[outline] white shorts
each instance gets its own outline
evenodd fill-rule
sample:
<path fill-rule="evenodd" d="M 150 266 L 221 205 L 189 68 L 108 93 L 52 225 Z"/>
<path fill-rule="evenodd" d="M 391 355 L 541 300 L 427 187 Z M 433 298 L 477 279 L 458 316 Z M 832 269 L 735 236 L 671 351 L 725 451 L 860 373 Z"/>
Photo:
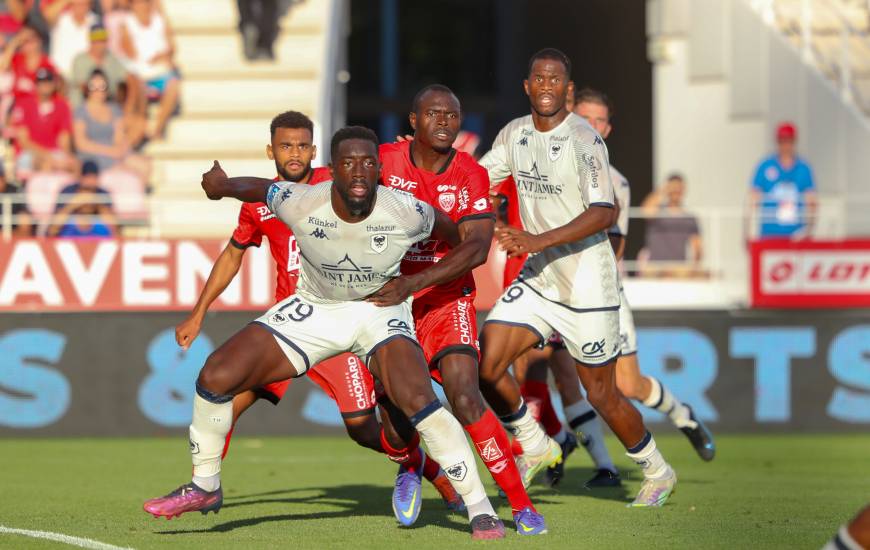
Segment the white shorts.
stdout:
<path fill-rule="evenodd" d="M 366 362 L 378 347 L 395 338 L 402 337 L 407 338 L 418 344 L 409 300 L 396 306 L 380 307 L 364 301 L 343 302 L 335 304 L 311 304 L 297 294 L 289 297 L 275 305 L 267 312 L 253 322 L 269 330 L 300 376 L 313 366 L 328 358 L 344 352 L 354 353 Z"/>
<path fill-rule="evenodd" d="M 488 315 L 485 323 L 496 323 L 524 327 L 537 335 L 544 344 L 554 331 L 559 333 L 569 353 L 576 361 L 586 366 L 593 367 L 606 365 L 620 355 L 619 316 L 618 308 L 611 308 L 592 310 L 575 310 L 542 297 L 525 284 L 515 282 L 504 292 Z"/>
<path fill-rule="evenodd" d="M 619 313 L 620 337 L 621 355 L 625 356 L 637 353 L 637 336 L 632 312 L 624 292 L 624 289 L 620 289 L 620 297 L 621 303 Z"/>

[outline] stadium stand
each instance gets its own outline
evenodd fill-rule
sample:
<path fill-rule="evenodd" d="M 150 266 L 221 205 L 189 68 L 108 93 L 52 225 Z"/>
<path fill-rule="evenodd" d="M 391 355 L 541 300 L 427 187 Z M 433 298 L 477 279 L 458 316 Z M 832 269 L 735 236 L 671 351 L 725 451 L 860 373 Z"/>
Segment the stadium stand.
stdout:
<path fill-rule="evenodd" d="M 182 86 L 181 113 L 170 125 L 166 141 L 149 145 L 147 151 L 154 159 L 154 184 L 151 233 L 163 236 L 227 236 L 236 219 L 238 206 L 227 201 L 212 203 L 201 200 L 200 177 L 214 159 L 219 159 L 228 173 L 271 176 L 271 166 L 265 157 L 269 121 L 278 112 L 291 109 L 303 111 L 317 121 L 327 43 L 327 29 L 331 6 L 328 2 L 305 2 L 296 4 L 284 18 L 275 49 L 275 62 L 252 62 L 245 59 L 237 25 L 237 12 L 234 0 L 174 0 L 164 5 L 175 31 L 177 48 L 176 60 L 184 79 Z"/>

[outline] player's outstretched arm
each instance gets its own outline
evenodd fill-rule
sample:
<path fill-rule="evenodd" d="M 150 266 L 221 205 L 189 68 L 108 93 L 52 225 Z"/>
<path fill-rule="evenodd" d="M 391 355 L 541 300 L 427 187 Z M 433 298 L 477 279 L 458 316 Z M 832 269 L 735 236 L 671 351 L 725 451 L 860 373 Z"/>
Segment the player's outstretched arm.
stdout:
<path fill-rule="evenodd" d="M 506 251 L 510 257 L 520 256 L 531 253 L 539 252 L 547 248 L 581 240 L 594 234 L 606 230 L 612 226 L 613 216 L 613 208 L 609 206 L 591 205 L 588 209 L 566 224 L 537 235 L 510 226 L 500 227 L 496 233 L 500 248 Z"/>
<path fill-rule="evenodd" d="M 197 302 L 188 318 L 177 326 L 175 331 L 177 344 L 186 351 L 199 334 L 205 314 L 212 303 L 226 288 L 236 275 L 241 265 L 245 250 L 228 243 L 214 264 L 207 281 L 199 297 Z"/>
<path fill-rule="evenodd" d="M 201 185 L 208 198 L 212 200 L 218 200 L 224 197 L 235 198 L 243 202 L 266 202 L 267 191 L 273 180 L 255 177 L 237 177 L 229 178 L 225 172 L 220 166 L 216 159 L 211 169 L 203 174 Z"/>
<path fill-rule="evenodd" d="M 456 247 L 436 264 L 414 275 L 397 277 L 391 280 L 378 290 L 365 299 L 381 307 L 395 305 L 404 301 L 415 292 L 441 282 L 452 280 L 466 272 L 469 268 L 462 270 L 459 266 L 460 259 L 450 260 L 447 270 L 442 270 L 439 278 L 437 272 L 434 276 L 425 274 L 437 268 L 450 257 L 455 250 L 462 245 L 461 229 L 443 212 L 433 209 L 434 217 L 434 222 L 430 238 L 447 242 L 452 247 Z M 474 260 L 473 253 L 473 246 L 469 245 L 463 253 L 466 262 L 470 264 Z M 488 251 L 488 242 L 487 248 L 483 255 L 484 262 Z"/>
<path fill-rule="evenodd" d="M 491 244 L 495 225 L 491 218 L 462 221 L 458 226 L 458 230 L 460 242 L 436 263 L 414 275 L 416 287 L 415 291 L 452 281 L 486 262 Z"/>

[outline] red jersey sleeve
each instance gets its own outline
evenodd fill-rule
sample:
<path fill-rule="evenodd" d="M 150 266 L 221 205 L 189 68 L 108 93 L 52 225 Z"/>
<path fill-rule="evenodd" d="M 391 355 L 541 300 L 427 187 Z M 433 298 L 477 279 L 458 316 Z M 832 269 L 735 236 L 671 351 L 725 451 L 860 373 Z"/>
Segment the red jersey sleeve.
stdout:
<path fill-rule="evenodd" d="M 456 221 L 460 222 L 475 219 L 495 219 L 489 195 L 489 179 L 487 171 L 469 156 L 463 154 L 466 158 L 462 159 L 467 177 L 460 192 L 459 208 L 455 212 Z"/>
<path fill-rule="evenodd" d="M 253 205 L 243 204 L 240 210 L 237 227 L 234 231 L 230 241 L 235 247 L 242 249 L 253 246 L 259 247 L 261 245 L 263 234 L 258 224 L 257 224 Z"/>
<path fill-rule="evenodd" d="M 330 171 L 328 167 L 318 167 L 313 170 L 311 178 L 309 180 L 309 185 L 313 185 L 324 182 L 332 180 L 332 176 Z"/>

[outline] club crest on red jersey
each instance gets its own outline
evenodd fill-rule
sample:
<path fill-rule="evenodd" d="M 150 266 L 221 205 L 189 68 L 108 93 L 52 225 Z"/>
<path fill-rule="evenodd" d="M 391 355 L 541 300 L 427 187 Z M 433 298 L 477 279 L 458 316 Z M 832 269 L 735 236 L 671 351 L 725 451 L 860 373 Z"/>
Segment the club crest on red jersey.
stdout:
<path fill-rule="evenodd" d="M 452 211 L 456 204 L 456 197 L 455 193 L 448 192 L 444 192 L 439 194 L 438 199 L 439 204 L 442 209 L 446 212 Z"/>

